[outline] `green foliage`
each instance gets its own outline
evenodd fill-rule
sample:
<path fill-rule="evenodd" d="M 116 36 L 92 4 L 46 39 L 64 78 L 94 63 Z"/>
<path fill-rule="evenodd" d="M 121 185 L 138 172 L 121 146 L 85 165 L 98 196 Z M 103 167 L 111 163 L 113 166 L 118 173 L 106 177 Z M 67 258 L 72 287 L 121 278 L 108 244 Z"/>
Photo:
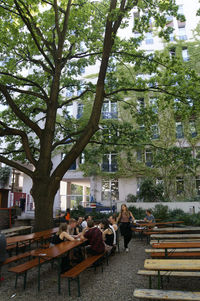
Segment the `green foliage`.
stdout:
<path fill-rule="evenodd" d="M 137 198 L 138 200 L 137 196 L 136 196 L 132 194 L 128 194 L 126 198 L 126 201 L 129 202 L 137 202 Z"/>
<path fill-rule="evenodd" d="M 153 210 L 153 214 L 155 218 L 160 219 L 163 221 L 167 221 L 169 218 L 169 210 L 168 206 L 160 204 L 158 204 L 153 208 L 152 212 Z"/>
<path fill-rule="evenodd" d="M 154 184 L 153 180 L 149 178 L 147 178 L 141 183 L 140 188 L 138 195 L 138 199 L 142 200 L 145 202 L 152 202 L 161 201 L 163 198 L 163 193 L 164 189 L 162 184 Z"/>
<path fill-rule="evenodd" d="M 1 167 L 0 170 L 0 182 L 2 185 L 3 187 L 8 181 L 9 177 L 11 173 L 11 168 L 9 167 Z"/>
<path fill-rule="evenodd" d="M 132 213 L 136 220 L 137 219 L 142 219 L 144 218 L 146 214 L 145 215 L 145 210 L 139 207 L 140 208 L 134 207 L 136 206 L 131 206 L 127 208 L 132 212 Z"/>

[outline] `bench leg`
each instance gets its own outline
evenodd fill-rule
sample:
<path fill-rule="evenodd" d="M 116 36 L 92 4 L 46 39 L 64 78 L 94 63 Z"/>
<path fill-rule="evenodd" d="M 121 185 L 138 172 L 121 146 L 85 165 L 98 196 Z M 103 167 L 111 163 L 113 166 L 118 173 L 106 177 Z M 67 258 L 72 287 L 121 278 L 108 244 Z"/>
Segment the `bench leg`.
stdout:
<path fill-rule="evenodd" d="M 16 289 L 17 287 L 18 274 L 16 273 L 15 286 Z"/>
<path fill-rule="evenodd" d="M 153 288 L 152 287 L 152 279 L 150 274 L 149 279 L 149 289 Z"/>
<path fill-rule="evenodd" d="M 77 279 L 77 283 L 78 291 L 78 297 L 80 297 L 80 279 L 78 275 Z"/>
<path fill-rule="evenodd" d="M 71 283 L 71 279 L 69 277 L 68 280 L 68 293 L 70 297 L 71 295 L 71 285 L 70 287 Z"/>
<path fill-rule="evenodd" d="M 24 289 L 25 291 L 26 286 L 27 272 L 25 272 L 24 275 Z"/>

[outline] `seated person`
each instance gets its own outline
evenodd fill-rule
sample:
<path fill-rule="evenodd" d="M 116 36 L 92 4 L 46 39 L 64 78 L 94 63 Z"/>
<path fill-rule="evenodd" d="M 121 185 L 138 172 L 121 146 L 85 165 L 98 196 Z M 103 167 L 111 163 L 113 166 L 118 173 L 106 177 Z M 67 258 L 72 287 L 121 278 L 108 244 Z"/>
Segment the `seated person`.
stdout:
<path fill-rule="evenodd" d="M 87 226 L 87 222 L 90 220 L 92 220 L 92 217 L 90 215 L 86 215 L 83 222 L 81 224 L 82 229 L 86 228 Z"/>
<path fill-rule="evenodd" d="M 71 241 L 75 240 L 73 236 L 72 236 L 68 233 L 67 228 L 70 226 L 66 223 L 61 223 L 59 227 L 59 229 L 57 233 L 53 236 L 51 240 L 50 247 L 51 247 L 60 243 L 68 240 Z M 71 250 L 66 256 L 62 257 L 61 266 L 61 273 L 65 272 L 66 271 L 70 268 L 71 268 L 71 259 L 73 255 L 73 249 L 71 253 Z"/>
<path fill-rule="evenodd" d="M 83 229 L 81 223 L 82 225 L 83 220 L 83 217 L 79 216 L 81 217 L 78 217 L 77 223 L 77 227 L 79 231 L 79 233 L 82 232 Z"/>
<path fill-rule="evenodd" d="M 145 222 L 150 223 L 155 223 L 155 219 L 153 215 L 152 214 L 151 210 L 147 209 L 149 210 L 146 210 L 146 215 L 144 219 Z"/>
<path fill-rule="evenodd" d="M 8 256 L 7 257 L 6 247 L 7 243 L 6 245 L 6 240 L 5 235 L 1 233 L 0 236 L 0 281 L 3 281 L 4 279 L 5 278 L 1 276 L 1 267 L 3 263 L 6 259 Z"/>
<path fill-rule="evenodd" d="M 55 245 L 65 241 L 68 240 L 73 241 L 74 239 L 74 237 L 68 233 L 69 231 L 68 227 L 71 227 L 70 226 L 69 224 L 69 226 L 66 224 L 68 223 L 61 223 L 59 227 L 59 229 L 57 233 L 53 236 L 51 240 L 51 244 Z"/>
<path fill-rule="evenodd" d="M 107 219 L 103 219 L 100 224 L 102 230 L 104 243 L 105 243 L 105 249 L 108 253 L 109 252 L 112 250 L 114 241 L 114 236 L 116 239 L 116 234 L 114 229 L 110 225 L 108 220 Z"/>
<path fill-rule="evenodd" d="M 94 225 L 94 221 L 92 220 L 88 220 L 87 225 L 87 226 L 80 235 L 80 238 L 83 239 L 85 238 L 88 239 L 88 246 L 86 247 L 86 251 L 88 254 L 95 255 L 103 253 L 105 250 L 105 245 L 103 241 L 103 238 L 102 233 L 100 229 Z"/>

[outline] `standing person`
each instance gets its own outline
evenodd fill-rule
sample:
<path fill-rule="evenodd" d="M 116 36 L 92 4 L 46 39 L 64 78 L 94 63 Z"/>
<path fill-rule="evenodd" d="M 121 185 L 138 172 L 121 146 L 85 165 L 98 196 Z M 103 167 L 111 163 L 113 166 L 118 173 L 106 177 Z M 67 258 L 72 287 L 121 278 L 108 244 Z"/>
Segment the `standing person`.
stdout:
<path fill-rule="evenodd" d="M 1 269 L 3 262 L 6 260 L 7 256 L 6 247 L 7 243 L 6 245 L 6 240 L 5 235 L 1 233 L 0 236 L 0 281 L 3 281 L 4 279 L 5 278 L 1 276 Z"/>
<path fill-rule="evenodd" d="M 155 219 L 150 209 L 149 209 L 147 210 L 146 211 L 146 217 L 145 215 L 144 221 L 150 223 L 155 223 Z"/>
<path fill-rule="evenodd" d="M 65 215 L 65 221 L 68 223 L 70 219 L 70 208 L 67 208 Z"/>
<path fill-rule="evenodd" d="M 128 243 L 129 243 L 132 237 L 132 231 L 130 227 L 130 221 L 135 219 L 131 212 L 128 209 L 126 205 L 127 204 L 122 204 L 121 207 L 121 211 L 117 219 L 117 222 L 120 222 L 120 230 L 121 234 L 124 238 L 124 248 L 127 253 L 129 251 L 128 247 Z"/>

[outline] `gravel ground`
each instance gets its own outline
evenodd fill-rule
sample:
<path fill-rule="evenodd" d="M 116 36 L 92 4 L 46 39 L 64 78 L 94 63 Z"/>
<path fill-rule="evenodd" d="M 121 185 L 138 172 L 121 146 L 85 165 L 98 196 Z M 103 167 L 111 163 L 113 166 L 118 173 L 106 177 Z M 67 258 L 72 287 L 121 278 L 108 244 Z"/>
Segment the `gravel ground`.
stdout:
<path fill-rule="evenodd" d="M 6 280 L 2 282 L 0 286 L 0 301 L 8 300 L 19 301 L 33 301 L 37 300 L 46 301 L 52 301 L 50 300 L 60 301 L 65 299 L 69 301 L 133 301 L 138 300 L 133 297 L 133 292 L 135 288 L 148 288 L 148 277 L 136 275 L 138 270 L 144 268 L 144 259 L 148 257 L 145 253 L 145 248 L 148 247 L 145 240 L 141 241 L 136 238 L 133 238 L 129 245 L 130 249 L 129 253 L 124 252 L 122 249 L 122 240 L 120 243 L 120 253 L 116 252 L 116 255 L 110 257 L 108 267 L 105 263 L 103 274 L 100 267 L 96 272 L 92 270 L 88 270 L 82 273 L 80 277 L 81 293 L 81 297 L 77 298 L 77 288 L 75 282 L 71 284 L 71 297 L 68 296 L 67 279 L 61 279 L 61 295 L 58 295 L 57 290 L 57 279 L 56 266 L 52 271 L 50 263 L 43 265 L 41 271 L 41 291 L 37 293 L 37 270 L 36 268 L 28 272 L 27 283 L 27 287 L 25 291 L 23 289 L 23 277 L 19 277 L 18 282 L 18 287 L 16 290 L 14 287 L 15 278 L 14 274 L 7 272 L 8 266 L 3 266 L 2 273 Z M 175 278 L 171 278 L 170 282 L 164 281 L 164 289 L 188 290 L 199 291 L 199 283 L 198 279 Z M 156 282 L 153 284 L 156 289 Z"/>

